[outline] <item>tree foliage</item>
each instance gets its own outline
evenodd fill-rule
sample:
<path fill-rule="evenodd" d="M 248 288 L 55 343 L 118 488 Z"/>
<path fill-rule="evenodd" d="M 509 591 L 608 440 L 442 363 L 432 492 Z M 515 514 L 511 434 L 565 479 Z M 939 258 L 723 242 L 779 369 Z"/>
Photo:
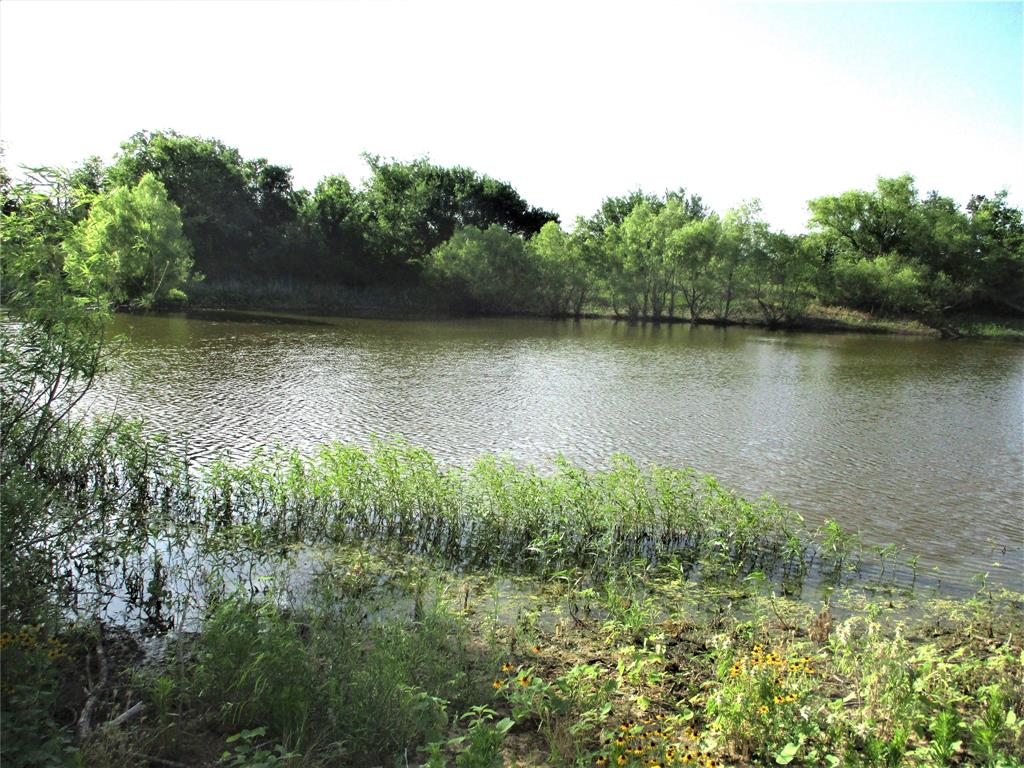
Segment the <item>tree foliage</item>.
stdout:
<path fill-rule="evenodd" d="M 87 217 L 66 238 L 64 268 L 69 286 L 79 294 L 88 296 L 105 295 L 114 305 L 145 307 L 185 300 L 181 287 L 189 277 L 192 264 L 191 247 L 184 234 L 179 210 L 168 198 L 163 186 L 151 173 L 147 173 L 134 187 L 119 186 L 100 196 L 92 206 Z"/>
<path fill-rule="evenodd" d="M 431 252 L 426 261 L 427 278 L 453 292 L 456 306 L 465 310 L 500 313 L 523 311 L 530 307 L 537 274 L 528 260 L 525 245 L 521 237 L 510 233 L 498 225 L 492 225 L 485 230 L 470 226 L 459 230 L 447 241 Z"/>
<path fill-rule="evenodd" d="M 910 175 L 879 179 L 873 190 L 854 190 L 810 200 L 810 235 L 792 238 L 771 231 L 756 199 L 720 215 L 683 187 L 658 195 L 640 190 L 606 198 L 592 216 L 579 218 L 570 232 L 559 228 L 557 215 L 528 204 L 511 185 L 462 166 L 444 167 L 421 158 L 406 162 L 365 154 L 369 174 L 361 184 L 336 174 L 323 178 L 311 192 L 294 188 L 290 169 L 262 158 L 248 159 L 220 141 L 166 131 L 133 135 L 109 169 L 92 157 L 61 179 L 62 189 L 49 194 L 49 206 L 68 211 L 67 278 L 83 290 L 84 279 L 101 280 L 118 303 L 145 305 L 170 298 L 183 273 L 181 255 L 160 259 L 126 258 L 143 239 L 139 227 L 174 229 L 169 219 L 160 225 L 159 206 L 131 218 L 127 197 L 148 175 L 166 189 L 168 200 L 180 210 L 181 228 L 198 270 L 216 281 L 311 283 L 407 293 L 441 285 L 465 309 L 579 316 L 592 310 L 630 319 L 794 323 L 813 303 L 842 305 L 882 315 L 911 316 L 942 329 L 958 311 L 1024 313 L 1024 228 L 1020 210 L 1009 205 L 1006 192 L 975 196 L 963 207 L 934 191 L 922 197 Z M 159 280 L 160 265 L 166 265 L 169 282 Z M 99 207 L 86 228 L 93 199 Z M 4 212 L 18 204 L 7 194 Z"/>
<path fill-rule="evenodd" d="M 1005 191 L 990 198 L 975 196 L 964 211 L 953 200 L 933 192 L 922 200 L 910 175 L 879 179 L 874 191 L 853 191 L 809 201 L 812 229 L 819 234 L 833 277 L 831 299 L 839 303 L 886 314 L 913 314 L 941 326 L 945 316 L 958 310 L 1001 307 L 1020 311 L 1024 287 L 1024 251 L 1020 211 L 1007 206 Z"/>

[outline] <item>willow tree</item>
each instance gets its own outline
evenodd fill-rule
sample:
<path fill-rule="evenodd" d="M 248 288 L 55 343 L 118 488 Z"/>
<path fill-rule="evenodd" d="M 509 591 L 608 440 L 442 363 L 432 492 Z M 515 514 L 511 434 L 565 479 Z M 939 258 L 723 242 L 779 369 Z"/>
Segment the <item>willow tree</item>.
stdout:
<path fill-rule="evenodd" d="M 580 315 L 589 289 L 588 271 L 579 241 L 571 237 L 554 221 L 546 223 L 527 243 L 526 252 L 539 278 L 538 289 L 539 307 L 543 313 L 554 316 Z"/>
<path fill-rule="evenodd" d="M 65 244 L 66 253 L 64 267 L 69 285 L 74 291 L 86 296 L 105 295 L 114 306 L 148 307 L 185 300 L 181 287 L 189 277 L 192 264 L 192 249 L 183 232 L 180 210 L 169 200 L 163 184 L 147 172 L 135 186 L 119 186 L 98 198 L 83 221 L 72 231 Z"/>

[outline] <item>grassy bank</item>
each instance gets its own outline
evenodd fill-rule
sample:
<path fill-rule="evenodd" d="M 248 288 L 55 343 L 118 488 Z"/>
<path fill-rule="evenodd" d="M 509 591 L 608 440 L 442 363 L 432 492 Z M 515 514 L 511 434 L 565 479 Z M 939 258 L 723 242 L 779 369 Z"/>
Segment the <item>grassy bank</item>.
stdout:
<path fill-rule="evenodd" d="M 197 473 L 123 425 L 98 425 L 62 434 L 56 464 L 38 463 L 5 483 L 3 629 L 0 672 L 0 747 L 5 765 L 460 766 L 535 765 L 1019 765 L 1024 700 L 1021 596 L 989 588 L 952 601 L 917 583 L 912 564 L 898 548 L 869 548 L 834 523 L 810 531 L 798 516 L 770 499 L 747 500 L 706 477 L 621 459 L 607 472 L 589 473 L 564 463 L 547 476 L 487 456 L 466 470 L 440 467 L 427 452 L 402 444 L 381 443 L 369 450 L 336 444 L 312 456 L 270 452 L 245 465 L 221 463 Z M 21 526 L 5 510 L 20 509 L 27 515 Z"/>
<path fill-rule="evenodd" d="M 36 655 L 36 669 L 61 680 L 60 689 L 86 698 L 101 636 L 113 682 L 93 711 L 98 724 L 73 752 L 84 765 L 427 766 L 765 766 L 1018 766 L 1022 747 L 1022 596 L 987 591 L 962 601 L 907 597 L 870 601 L 856 591 L 836 593 L 827 607 L 767 595 L 755 588 L 698 586 L 664 569 L 629 567 L 596 582 L 580 581 L 578 571 L 547 579 L 508 579 L 492 571 L 453 572 L 391 550 L 344 547 L 302 553 L 307 579 L 281 578 L 257 596 L 247 591 L 227 593 L 206 607 L 200 632 L 172 636 L 160 657 L 142 655 L 138 643 L 110 631 L 76 626 L 51 634 L 20 631 L 6 647 L 8 727 L 28 681 L 11 680 L 12 654 Z"/>
<path fill-rule="evenodd" d="M 236 279 L 201 281 L 189 287 L 190 306 L 199 309 L 244 310 L 363 317 L 399 318 L 435 318 L 452 316 L 447 297 L 423 287 L 411 287 L 405 290 L 390 288 L 356 288 L 319 283 L 274 279 L 258 281 Z M 939 331 L 913 318 L 887 318 L 848 308 L 815 304 L 786 329 L 813 332 L 850 332 L 905 335 L 940 336 Z M 950 318 L 949 327 L 960 337 L 977 339 L 1024 340 L 1024 318 L 959 315 Z M 746 311 L 741 307 L 728 324 L 767 327 L 763 317 L 752 307 Z M 592 304 L 585 308 L 584 317 L 614 319 L 614 313 L 606 307 Z M 690 322 L 681 318 L 663 319 L 659 322 Z"/>

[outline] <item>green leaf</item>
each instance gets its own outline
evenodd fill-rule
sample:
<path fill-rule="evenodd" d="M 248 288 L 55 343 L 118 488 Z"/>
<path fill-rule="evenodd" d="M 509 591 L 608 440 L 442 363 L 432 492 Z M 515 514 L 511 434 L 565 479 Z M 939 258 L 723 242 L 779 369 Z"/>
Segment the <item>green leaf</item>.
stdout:
<path fill-rule="evenodd" d="M 787 743 L 783 749 L 777 753 L 776 752 L 775 759 L 776 763 L 782 765 L 788 765 L 795 757 L 799 749 L 799 744 Z"/>

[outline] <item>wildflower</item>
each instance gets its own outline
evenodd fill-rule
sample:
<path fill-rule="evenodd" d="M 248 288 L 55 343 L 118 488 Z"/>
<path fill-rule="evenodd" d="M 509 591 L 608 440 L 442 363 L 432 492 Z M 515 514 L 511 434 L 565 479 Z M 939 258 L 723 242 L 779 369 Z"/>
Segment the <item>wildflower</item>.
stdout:
<path fill-rule="evenodd" d="M 504 663 L 501 668 L 502 673 L 509 673 L 515 670 L 515 666 L 510 663 Z"/>
<path fill-rule="evenodd" d="M 758 708 L 758 712 L 763 715 L 768 713 L 769 709 L 767 705 L 762 705 Z"/>
<path fill-rule="evenodd" d="M 628 762 L 628 758 L 624 755 L 620 754 L 616 760 L 617 765 L 622 766 Z"/>
<path fill-rule="evenodd" d="M 785 701 L 785 697 L 779 695 L 775 695 L 773 698 L 773 703 L 777 704 L 784 703 Z"/>
<path fill-rule="evenodd" d="M 601 767 L 608 765 L 608 759 L 605 757 L 600 757 L 595 760 L 595 765 Z"/>
<path fill-rule="evenodd" d="M 614 744 L 618 747 L 623 747 L 626 745 L 626 741 L 623 737 L 619 737 L 615 739 Z"/>
<path fill-rule="evenodd" d="M 541 649 L 539 645 L 535 645 L 531 648 L 531 652 L 535 654 L 539 654 L 541 651 Z"/>
<path fill-rule="evenodd" d="M 495 690 L 499 690 L 505 685 L 505 681 L 499 679 L 495 679 L 492 684 L 492 686 Z"/>
<path fill-rule="evenodd" d="M 518 682 L 521 687 L 525 687 L 529 686 L 532 682 L 533 678 L 530 676 L 525 676 L 518 679 Z"/>

